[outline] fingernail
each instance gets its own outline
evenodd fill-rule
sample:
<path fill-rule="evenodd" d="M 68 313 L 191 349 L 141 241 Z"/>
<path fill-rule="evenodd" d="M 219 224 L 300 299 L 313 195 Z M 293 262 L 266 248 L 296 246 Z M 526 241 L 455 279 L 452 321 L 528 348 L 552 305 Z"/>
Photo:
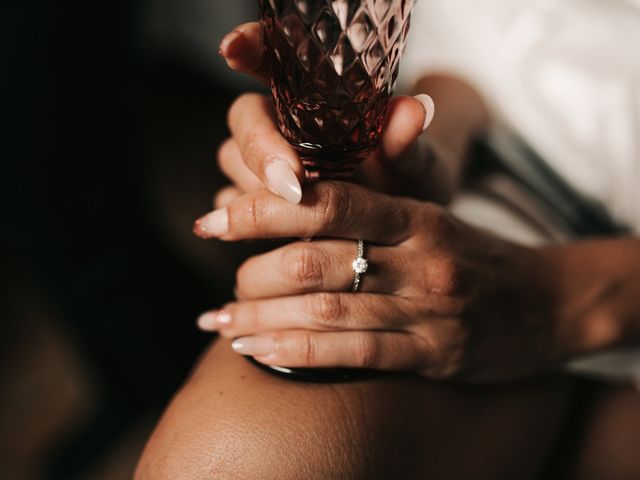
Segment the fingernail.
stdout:
<path fill-rule="evenodd" d="M 196 221 L 194 227 L 194 232 L 198 237 L 205 238 L 219 237 L 228 233 L 229 228 L 228 209 L 223 208 L 212 212 Z"/>
<path fill-rule="evenodd" d="M 227 57 L 228 53 L 229 46 L 238 38 L 242 35 L 243 31 L 241 28 L 237 28 L 225 36 L 220 43 L 219 48 L 219 54 L 223 56 L 223 57 Z"/>
<path fill-rule="evenodd" d="M 295 204 L 301 203 L 302 193 L 300 182 L 289 165 L 286 161 L 275 161 L 267 166 L 265 170 L 265 176 L 270 188 L 288 201 Z"/>
<path fill-rule="evenodd" d="M 422 130 L 424 132 L 428 128 L 432 121 L 434 117 L 435 109 L 435 105 L 432 98 L 428 95 L 424 94 L 420 94 L 414 97 L 414 98 L 420 102 L 423 106 L 425 110 L 425 119 Z"/>
<path fill-rule="evenodd" d="M 205 312 L 198 318 L 197 323 L 198 328 L 204 331 L 212 331 L 216 330 L 216 320 L 217 312 Z"/>
<path fill-rule="evenodd" d="M 222 310 L 217 313 L 215 320 L 216 323 L 221 326 L 226 326 L 230 324 L 232 320 L 232 316 L 229 312 L 225 310 Z"/>
<path fill-rule="evenodd" d="M 259 356 L 269 355 L 275 351 L 275 345 L 274 340 L 270 337 L 265 337 L 256 336 L 252 337 L 242 337 L 237 339 L 231 344 L 234 351 L 242 355 Z"/>
<path fill-rule="evenodd" d="M 197 320 L 197 324 L 200 329 L 206 331 L 216 331 L 222 327 L 227 326 L 231 323 L 232 317 L 228 311 L 224 310 L 218 311 L 212 311 L 203 313 Z"/>

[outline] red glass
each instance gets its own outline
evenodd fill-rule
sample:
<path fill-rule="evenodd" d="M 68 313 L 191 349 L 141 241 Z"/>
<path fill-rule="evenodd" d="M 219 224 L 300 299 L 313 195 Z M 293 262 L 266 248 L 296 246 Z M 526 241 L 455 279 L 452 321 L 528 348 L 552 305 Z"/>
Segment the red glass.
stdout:
<path fill-rule="evenodd" d="M 280 130 L 300 154 L 309 179 L 350 178 L 358 164 L 375 148 L 387 110 L 387 106 L 397 75 L 409 28 L 413 0 L 259 0 L 264 30 L 265 53 L 271 77 L 271 87 Z"/>

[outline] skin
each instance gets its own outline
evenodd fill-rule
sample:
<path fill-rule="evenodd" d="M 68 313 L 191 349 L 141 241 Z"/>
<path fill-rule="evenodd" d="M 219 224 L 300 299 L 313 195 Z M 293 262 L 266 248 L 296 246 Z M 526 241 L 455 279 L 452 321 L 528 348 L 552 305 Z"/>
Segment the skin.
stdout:
<path fill-rule="evenodd" d="M 464 83 L 448 77 L 432 76 L 427 85 L 420 85 L 416 93 L 433 90 L 434 101 L 447 103 L 448 109 L 434 118 L 433 104 L 425 112 L 425 106 L 412 97 L 402 96 L 393 98 L 390 102 L 378 149 L 372 153 L 357 171 L 357 181 L 379 191 L 446 203 L 458 186 L 466 151 L 473 136 L 488 123 L 488 115 L 477 95 Z M 274 114 L 270 99 L 257 94 L 246 94 L 239 97 L 229 110 L 228 123 L 232 135 L 221 147 L 218 153 L 218 163 L 222 172 L 232 180 L 232 185 L 216 194 L 215 204 L 219 206 L 246 192 L 254 191 L 268 186 L 265 170 L 275 160 L 285 160 L 299 180 L 303 181 L 304 173 L 299 157 L 283 138 L 275 125 Z M 222 40 L 220 51 L 231 69 L 251 75 L 268 86 L 269 77 L 262 62 L 262 36 L 260 23 L 252 22 L 240 26 Z M 428 152 L 418 149 L 415 142 L 425 126 L 425 116 L 429 117 L 430 134 L 428 140 Z M 455 118 L 464 110 L 464 121 L 456 121 L 447 111 L 455 105 Z"/>
<path fill-rule="evenodd" d="M 244 97 L 230 111 L 231 138 L 220 151 L 219 162 L 234 184 L 217 195 L 215 204 L 227 219 L 224 231 L 210 232 L 201 221 L 195 230 L 203 236 L 229 242 L 257 238 L 323 238 L 312 242 L 294 243 L 247 261 L 238 273 L 238 300 L 209 315 L 205 326 L 227 338 L 268 337 L 274 352 L 256 357 L 261 362 L 293 366 L 352 366 L 412 372 L 426 378 L 488 383 L 529 375 L 579 353 L 639 341 L 640 247 L 638 239 L 615 239 L 542 249 L 522 248 L 466 226 L 433 203 L 382 194 L 365 187 L 328 182 L 305 187 L 302 203 L 294 206 L 265 189 L 265 158 L 255 140 L 249 149 L 234 119 L 260 116 L 273 119 L 266 102 L 256 97 Z M 567 381 L 526 382 L 525 392 L 514 386 L 502 387 L 506 406 L 535 421 L 521 423 L 502 409 L 487 407 L 481 393 L 398 375 L 356 385 L 304 386 L 269 377 L 230 352 L 227 341 L 217 341 L 168 410 L 144 453 L 136 478 L 265 478 L 265 471 L 274 471 L 274 478 L 387 478 L 381 472 L 405 473 L 408 477 L 467 478 L 487 473 L 487 478 L 532 478 L 543 461 L 569 399 L 571 386 Z M 461 82 L 435 77 L 422 81 L 423 89 L 432 85 L 442 98 L 461 98 L 460 88 L 470 110 L 451 108 L 432 124 L 430 162 L 446 159 L 452 167 L 443 175 L 444 202 L 457 185 L 468 143 L 488 119 L 476 95 Z M 397 193 L 399 186 L 410 185 L 407 164 L 420 173 L 435 166 L 421 164 L 412 147 L 417 132 L 403 138 L 386 135 L 364 171 L 374 173 L 360 181 L 387 193 Z M 232 40 L 221 48 L 231 66 L 264 79 L 259 55 L 243 55 L 244 50 L 256 51 L 256 24 L 241 27 L 241 48 Z M 362 293 L 346 295 L 351 278 L 348 267 L 354 255 L 354 237 L 372 241 L 367 256 L 376 269 L 366 274 Z M 473 436 L 493 429 L 504 424 L 504 436 L 491 434 L 490 440 L 513 453 L 487 451 L 481 464 L 455 462 L 455 458 L 470 458 L 485 439 Z M 455 438 L 478 440 L 448 445 L 433 426 L 443 419 Z M 271 153 L 276 143 L 277 130 L 265 128 L 262 136 Z M 414 108 L 414 124 L 418 126 L 428 112 Z M 403 117 L 411 118 L 411 99 L 406 99 Z M 394 131 L 393 107 L 384 132 Z M 292 170 L 303 180 L 294 158 L 289 156 Z M 390 439 L 399 449 L 384 448 L 384 439 Z M 466 411 L 481 412 L 484 423 Z M 274 419 L 273 412 L 282 410 L 288 414 Z M 455 134 L 446 125 L 460 125 Z M 387 424 L 383 412 L 393 411 Z M 231 402 L 219 398 L 231 392 Z M 362 411 L 378 412 L 362 418 Z M 352 425 L 346 432 L 336 425 Z"/>
<path fill-rule="evenodd" d="M 384 195 L 354 184 L 324 182 L 307 186 L 302 204 L 296 206 L 263 190 L 245 194 L 221 209 L 227 217 L 227 232 L 216 236 L 226 242 L 259 238 L 317 238 L 313 241 L 295 242 L 247 261 L 237 273 L 238 300 L 211 314 L 209 328 L 242 344 L 257 341 L 269 345 L 270 351 L 240 349 L 263 363 L 294 367 L 356 367 L 415 372 L 432 379 L 453 379 L 471 382 L 492 382 L 522 377 L 573 356 L 637 340 L 637 310 L 640 297 L 640 240 L 632 239 L 587 242 L 566 247 L 535 249 L 521 247 L 472 228 L 432 203 Z M 354 253 L 353 237 L 371 242 L 367 255 L 376 269 L 366 276 L 359 294 L 347 293 L 352 277 L 349 266 Z"/>
<path fill-rule="evenodd" d="M 234 183 L 215 211 L 196 222 L 195 233 L 202 237 L 233 241 L 266 238 L 315 238 L 311 241 L 295 242 L 247 261 L 237 273 L 237 301 L 202 317 L 200 326 L 237 341 L 233 344 L 239 353 L 255 356 L 259 362 L 292 367 L 358 367 L 415 372 L 432 379 L 452 378 L 472 382 L 489 382 L 515 378 L 558 364 L 570 357 L 636 340 L 640 254 L 638 239 L 625 239 L 541 249 L 524 248 L 465 225 L 433 202 L 381 194 L 371 189 L 372 183 L 391 193 L 406 186 L 408 177 L 420 178 L 422 164 L 415 161 L 412 147 L 431 112 L 411 98 L 397 98 L 388 116 L 380 146 L 362 172 L 394 172 L 385 183 L 371 177 L 367 188 L 349 183 L 323 182 L 306 186 L 301 204 L 290 204 L 263 187 L 269 183 L 264 172 L 275 157 L 286 158 L 300 179 L 300 160 L 278 131 L 269 101 L 257 95 L 246 95 L 237 100 L 228 113 L 231 137 L 220 152 L 220 165 Z M 454 186 L 464 166 L 463 158 L 471 138 L 487 124 L 486 113 L 473 91 L 457 82 L 435 77 L 420 84 L 429 87 L 449 106 L 428 131 L 430 141 L 448 151 L 453 164 L 447 183 Z M 232 67 L 248 71 L 265 80 L 260 58 L 260 24 L 246 24 L 224 41 L 222 49 Z M 367 255 L 375 269 L 367 273 L 359 295 L 347 293 L 353 277 L 349 267 L 354 256 L 353 239 L 369 241 Z M 242 68 L 240 45 L 254 52 Z M 408 175 L 398 165 L 409 161 L 417 170 Z"/>
<path fill-rule="evenodd" d="M 518 384 L 473 390 L 428 381 L 416 376 L 396 374 L 347 384 L 303 384 L 278 378 L 263 372 L 232 351 L 228 341 L 220 339 L 214 342 L 182 389 L 175 396 L 146 447 L 135 474 L 135 480 L 182 480 L 227 479 L 260 480 L 339 479 L 440 478 L 455 479 L 535 478 L 547 459 L 570 402 L 573 383 L 562 377 L 541 378 Z"/>

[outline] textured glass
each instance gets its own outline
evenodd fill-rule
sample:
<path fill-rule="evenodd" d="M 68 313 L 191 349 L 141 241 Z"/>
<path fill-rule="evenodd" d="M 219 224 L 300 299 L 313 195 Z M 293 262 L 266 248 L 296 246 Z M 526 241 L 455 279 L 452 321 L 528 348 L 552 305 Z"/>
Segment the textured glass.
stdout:
<path fill-rule="evenodd" d="M 382 126 L 409 28 L 413 0 L 259 0 L 264 29 L 265 51 L 271 78 L 271 86 L 280 129 L 289 141 L 300 152 L 309 178 L 341 178 L 351 176 L 355 167 L 376 145 Z"/>

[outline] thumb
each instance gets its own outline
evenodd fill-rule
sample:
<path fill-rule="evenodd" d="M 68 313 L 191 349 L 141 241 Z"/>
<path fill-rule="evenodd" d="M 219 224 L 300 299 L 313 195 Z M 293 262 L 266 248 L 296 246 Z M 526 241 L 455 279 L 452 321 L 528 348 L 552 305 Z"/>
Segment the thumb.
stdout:
<path fill-rule="evenodd" d="M 415 97 L 405 96 L 400 96 L 392 98 L 389 103 L 388 110 L 379 144 L 374 154 L 369 156 L 358 170 L 358 178 L 359 182 L 373 189 L 389 193 L 411 194 L 407 189 L 416 184 L 424 169 L 424 165 L 415 164 L 430 161 L 427 157 L 416 160 L 416 155 L 411 154 L 418 144 L 417 139 L 433 120 L 435 109 L 433 101 L 428 95 L 421 94 Z"/>
<path fill-rule="evenodd" d="M 409 151 L 420 134 L 427 129 L 434 117 L 435 106 L 431 97 L 425 94 L 421 94 L 414 97 L 404 96 L 395 97 L 389 102 L 388 112 L 380 141 L 380 161 L 393 169 L 393 164 L 400 161 Z"/>
<path fill-rule="evenodd" d="M 228 66 L 233 70 L 246 73 L 256 78 L 264 84 L 269 84 L 269 76 L 266 67 L 264 63 L 262 31 L 262 25 L 258 22 L 250 22 L 238 26 L 224 37 L 221 42 L 219 48 L 219 53 L 225 60 Z"/>

